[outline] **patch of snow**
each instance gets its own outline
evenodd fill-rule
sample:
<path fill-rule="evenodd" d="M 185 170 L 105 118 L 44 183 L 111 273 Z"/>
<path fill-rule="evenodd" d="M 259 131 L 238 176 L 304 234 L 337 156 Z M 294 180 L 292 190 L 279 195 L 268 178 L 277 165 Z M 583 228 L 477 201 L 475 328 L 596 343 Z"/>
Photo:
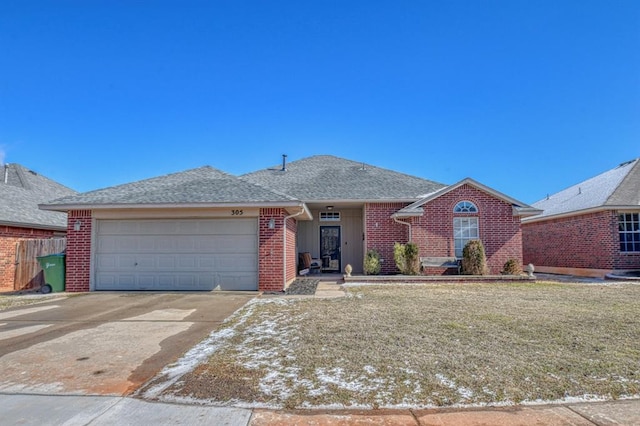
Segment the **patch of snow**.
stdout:
<path fill-rule="evenodd" d="M 364 366 L 363 370 L 364 369 L 367 373 L 372 375 L 376 373 L 376 369 L 372 366 L 367 365 L 368 366 Z"/>
<path fill-rule="evenodd" d="M 209 357 L 221 347 L 232 337 L 236 335 L 235 329 L 240 325 L 244 324 L 253 313 L 258 303 L 268 303 L 274 299 L 253 299 L 244 306 L 235 312 L 223 322 L 223 328 L 214 331 L 204 340 L 190 349 L 185 355 L 176 362 L 165 367 L 152 381 L 158 381 L 158 383 L 142 391 L 142 395 L 147 398 L 158 398 L 162 392 L 178 381 L 183 376 L 191 371 L 198 365 L 207 361 Z M 236 321 L 234 325 L 224 329 L 224 324 L 230 323 Z"/>
<path fill-rule="evenodd" d="M 474 395 L 473 391 L 465 387 L 461 386 L 458 387 L 454 381 L 441 374 L 436 374 L 436 377 L 439 381 L 441 383 L 447 387 L 456 390 L 461 397 L 468 400 L 472 398 Z"/>

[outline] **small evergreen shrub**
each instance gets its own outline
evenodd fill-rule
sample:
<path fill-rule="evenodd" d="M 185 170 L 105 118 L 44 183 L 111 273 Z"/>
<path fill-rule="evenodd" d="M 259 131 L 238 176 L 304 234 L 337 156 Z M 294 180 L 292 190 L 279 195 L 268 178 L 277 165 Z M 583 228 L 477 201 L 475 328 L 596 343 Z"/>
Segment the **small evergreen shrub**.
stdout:
<path fill-rule="evenodd" d="M 397 268 L 402 275 L 406 269 L 406 265 L 405 250 L 404 245 L 396 242 L 394 245 L 394 260 Z"/>
<path fill-rule="evenodd" d="M 414 243 L 410 242 L 406 244 L 394 243 L 394 260 L 398 269 L 401 274 L 410 275 L 417 275 L 419 272 L 419 256 L 418 258 L 419 251 L 418 246 Z"/>
<path fill-rule="evenodd" d="M 488 274 L 488 269 L 486 261 L 486 257 L 484 247 L 480 240 L 470 240 L 465 246 L 463 250 L 462 267 L 462 273 L 466 275 L 484 275 Z"/>
<path fill-rule="evenodd" d="M 366 275 L 377 275 L 380 273 L 381 269 L 380 255 L 375 249 L 371 249 L 367 251 L 365 256 L 363 268 Z"/>
<path fill-rule="evenodd" d="M 406 265 L 407 269 L 406 273 L 410 275 L 417 275 L 420 269 L 419 258 L 419 250 L 417 244 L 413 243 L 414 242 L 410 242 L 405 245 L 405 253 Z"/>
<path fill-rule="evenodd" d="M 522 269 L 519 262 L 515 259 L 510 259 L 504 264 L 502 274 L 509 275 L 519 275 L 522 273 Z"/>

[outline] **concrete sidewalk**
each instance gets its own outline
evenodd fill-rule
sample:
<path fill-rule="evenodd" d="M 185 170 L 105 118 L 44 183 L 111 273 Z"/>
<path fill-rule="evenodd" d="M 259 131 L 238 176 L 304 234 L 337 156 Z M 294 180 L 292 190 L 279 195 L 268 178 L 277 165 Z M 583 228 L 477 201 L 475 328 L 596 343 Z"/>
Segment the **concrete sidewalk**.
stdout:
<path fill-rule="evenodd" d="M 492 425 L 501 426 L 532 425 L 569 426 L 640 425 L 640 399 L 605 402 L 542 406 L 520 406 L 500 408 L 466 409 L 398 410 L 346 410 L 334 411 L 320 410 L 286 411 L 159 403 L 124 397 L 94 396 L 58 396 L 15 394 L 0 394 L 0 423 L 10 425 L 30 425 L 53 424 L 76 425 L 138 425 L 143 424 L 256 426 L 271 425 L 328 425 L 441 426 L 455 425 L 468 426 Z"/>

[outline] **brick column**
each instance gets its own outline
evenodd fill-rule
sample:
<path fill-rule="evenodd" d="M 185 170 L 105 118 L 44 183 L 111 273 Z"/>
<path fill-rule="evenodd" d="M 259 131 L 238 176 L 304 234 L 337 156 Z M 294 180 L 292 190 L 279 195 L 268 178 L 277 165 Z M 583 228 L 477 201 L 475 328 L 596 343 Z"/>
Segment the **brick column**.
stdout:
<path fill-rule="evenodd" d="M 260 208 L 259 225 L 259 291 L 282 291 L 284 283 L 284 251 L 283 231 L 285 212 L 283 208 Z M 269 225 L 273 218 L 273 229 Z"/>
<path fill-rule="evenodd" d="M 66 267 L 66 291 L 71 292 L 85 292 L 90 290 L 89 284 L 91 269 L 91 245 L 92 223 L 92 216 L 90 210 L 75 210 L 68 213 L 67 236 Z M 79 231 L 75 230 L 77 221 L 79 224 Z"/>

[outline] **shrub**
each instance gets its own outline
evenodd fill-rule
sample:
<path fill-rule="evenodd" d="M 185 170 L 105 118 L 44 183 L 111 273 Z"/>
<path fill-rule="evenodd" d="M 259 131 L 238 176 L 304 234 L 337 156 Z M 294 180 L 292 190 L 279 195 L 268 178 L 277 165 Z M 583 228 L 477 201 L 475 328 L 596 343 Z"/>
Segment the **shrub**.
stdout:
<path fill-rule="evenodd" d="M 363 267 L 365 275 L 377 275 L 380 273 L 381 269 L 380 255 L 375 249 L 370 249 L 366 253 L 364 261 L 364 267 Z"/>
<path fill-rule="evenodd" d="M 405 250 L 404 245 L 396 242 L 394 245 L 394 259 L 397 269 L 403 274 L 406 269 L 406 265 Z"/>
<path fill-rule="evenodd" d="M 417 275 L 419 271 L 419 256 L 418 258 L 419 251 L 418 246 L 414 243 L 410 242 L 406 244 L 394 243 L 394 260 L 398 269 L 401 274 L 410 275 Z"/>
<path fill-rule="evenodd" d="M 484 247 L 480 240 L 470 240 L 465 246 L 463 250 L 462 267 L 462 273 L 468 275 L 486 275 L 488 272 Z"/>
<path fill-rule="evenodd" d="M 502 272 L 503 274 L 508 275 L 519 275 L 522 273 L 522 269 L 519 262 L 515 259 L 509 259 L 504 265 Z"/>

